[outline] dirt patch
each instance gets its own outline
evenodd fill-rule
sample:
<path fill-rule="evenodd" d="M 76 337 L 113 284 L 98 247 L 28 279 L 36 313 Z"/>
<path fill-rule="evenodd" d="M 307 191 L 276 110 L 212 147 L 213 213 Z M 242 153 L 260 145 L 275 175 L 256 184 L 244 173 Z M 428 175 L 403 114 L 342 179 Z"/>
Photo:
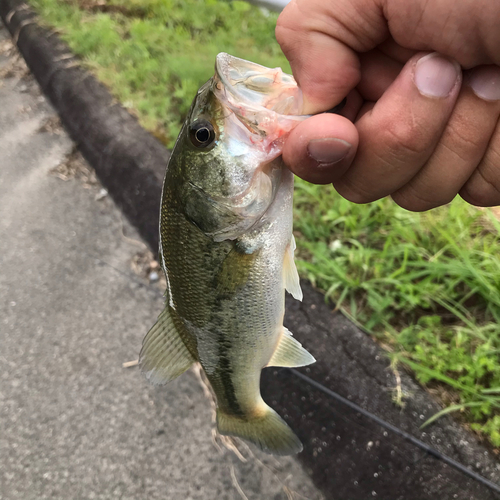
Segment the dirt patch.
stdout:
<path fill-rule="evenodd" d="M 14 48 L 12 41 L 10 39 L 6 39 L 4 40 L 0 40 L 0 54 L 5 55 L 11 55 Z"/>
<path fill-rule="evenodd" d="M 55 115 L 48 118 L 41 126 L 38 130 L 38 132 L 43 133 L 55 134 L 59 135 L 64 133 L 61 122 L 59 116 Z"/>
<path fill-rule="evenodd" d="M 492 207 L 491 210 L 492 212 L 499 221 L 500 219 L 500 206 L 496 206 L 498 207 Z"/>
<path fill-rule="evenodd" d="M 2 40 L 0 43 L 0 55 L 5 55 L 8 59 L 7 63 L 2 67 L 0 67 L 0 79 L 6 78 L 16 78 L 21 79 L 27 77 L 30 73 L 29 69 L 28 69 L 24 60 L 10 40 Z"/>
<path fill-rule="evenodd" d="M 494 206 L 496 207 L 491 207 L 487 208 L 477 207 L 481 210 L 490 210 L 490 211 L 496 219 L 500 221 L 500 206 Z M 487 218 L 486 216 L 485 219 Z"/>
<path fill-rule="evenodd" d="M 83 187 L 88 188 L 94 187 L 99 185 L 94 169 L 89 168 L 81 153 L 75 147 L 62 163 L 50 170 L 50 174 L 55 176 L 64 181 L 67 181 L 71 179 L 78 179 L 82 181 Z"/>
<path fill-rule="evenodd" d="M 122 15 L 126 17 L 135 18 L 142 18 L 146 17 L 147 13 L 146 9 L 139 7 L 126 7 L 122 5 L 114 5 L 105 0 L 75 0 L 77 1 L 66 2 L 75 5 L 82 10 L 93 12 L 114 13 Z"/>
<path fill-rule="evenodd" d="M 159 263 L 154 257 L 153 253 L 148 250 L 144 250 L 137 253 L 132 257 L 131 263 L 131 267 L 134 273 L 150 283 L 155 283 L 163 292 L 166 288 L 166 279 Z"/>

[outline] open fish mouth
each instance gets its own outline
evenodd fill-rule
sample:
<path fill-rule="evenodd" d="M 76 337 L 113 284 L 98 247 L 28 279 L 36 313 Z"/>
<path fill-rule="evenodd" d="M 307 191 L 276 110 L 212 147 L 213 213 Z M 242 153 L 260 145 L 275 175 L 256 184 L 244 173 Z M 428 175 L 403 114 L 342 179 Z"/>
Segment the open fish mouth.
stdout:
<path fill-rule="evenodd" d="M 234 102 L 245 103 L 247 107 L 262 108 L 284 115 L 301 115 L 303 102 L 302 93 L 293 77 L 283 72 L 281 68 L 268 68 L 252 62 L 237 58 L 226 53 L 219 53 L 216 59 L 216 75 L 223 85 L 226 94 L 226 98 L 229 103 Z"/>
<path fill-rule="evenodd" d="M 293 77 L 285 73 L 279 68 L 268 68 L 252 62 L 237 58 L 226 53 L 220 53 L 216 59 L 213 91 L 221 103 L 233 113 L 239 124 L 229 123 L 231 131 L 240 140 L 257 147 L 274 157 L 280 154 L 284 140 L 290 131 L 300 122 L 306 119 L 309 115 L 301 115 L 303 104 L 302 93 Z"/>

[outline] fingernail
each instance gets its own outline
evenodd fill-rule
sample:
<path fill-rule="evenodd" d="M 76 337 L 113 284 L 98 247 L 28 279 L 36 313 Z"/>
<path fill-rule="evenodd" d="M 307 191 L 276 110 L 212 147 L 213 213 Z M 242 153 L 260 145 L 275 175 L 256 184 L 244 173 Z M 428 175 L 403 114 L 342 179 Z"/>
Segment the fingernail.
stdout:
<path fill-rule="evenodd" d="M 473 91 L 480 98 L 489 101 L 493 101 L 500 100 L 500 67 L 496 66 L 482 66 L 471 71 L 469 75 L 468 82 Z"/>
<path fill-rule="evenodd" d="M 313 159 L 318 162 L 319 167 L 327 167 L 340 161 L 346 157 L 352 147 L 351 144 L 343 140 L 335 138 L 323 138 L 321 139 L 315 139 L 310 141 L 307 147 L 308 155 Z"/>
<path fill-rule="evenodd" d="M 459 78 L 461 71 L 460 66 L 454 61 L 444 57 L 437 53 L 432 53 L 421 58 L 416 65 L 414 75 L 414 81 L 420 93 L 425 96 L 437 98 L 443 98 L 448 96 L 455 86 Z"/>

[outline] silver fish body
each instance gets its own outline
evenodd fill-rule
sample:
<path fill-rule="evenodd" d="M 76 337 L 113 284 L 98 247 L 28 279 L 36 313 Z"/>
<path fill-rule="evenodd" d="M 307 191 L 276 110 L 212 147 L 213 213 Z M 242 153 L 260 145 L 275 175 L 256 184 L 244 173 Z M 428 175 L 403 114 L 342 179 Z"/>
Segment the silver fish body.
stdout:
<path fill-rule="evenodd" d="M 297 298 L 302 299 L 298 276 L 293 260 L 295 245 L 292 234 L 293 175 L 282 163 L 280 153 L 285 136 L 303 117 L 291 114 L 300 107 L 300 92 L 292 78 L 277 69 L 269 69 L 221 53 L 217 59 L 215 76 L 200 89 L 173 150 L 164 181 L 160 217 L 160 260 L 167 279 L 166 305 L 157 322 L 145 338 L 140 358 L 141 369 L 153 383 L 161 384 L 170 381 L 198 361 L 205 372 L 217 397 L 217 425 L 220 433 L 245 438 L 267 452 L 281 455 L 299 452 L 303 446 L 287 425 L 262 399 L 259 388 L 261 369 L 267 366 L 303 366 L 314 362 L 314 358 L 299 344 L 283 326 L 285 288 Z"/>

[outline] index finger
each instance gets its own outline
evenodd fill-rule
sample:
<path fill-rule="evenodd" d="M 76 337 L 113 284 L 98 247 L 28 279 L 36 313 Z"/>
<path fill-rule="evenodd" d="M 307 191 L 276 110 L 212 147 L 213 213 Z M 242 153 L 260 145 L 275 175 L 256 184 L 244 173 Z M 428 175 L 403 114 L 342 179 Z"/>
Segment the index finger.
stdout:
<path fill-rule="evenodd" d="M 304 94 L 304 114 L 312 114 L 327 110 L 339 103 L 357 84 L 360 78 L 360 64 L 357 52 L 363 52 L 374 48 L 388 36 L 388 28 L 382 13 L 373 1 L 360 1 L 356 4 L 350 0 L 331 2 L 323 0 L 292 0 L 283 11 L 278 19 L 276 30 L 276 38 L 289 61 L 294 75 Z M 360 8 L 360 3 L 366 6 L 361 17 L 356 11 Z M 359 22 L 352 23 L 354 19 L 359 19 Z"/>

